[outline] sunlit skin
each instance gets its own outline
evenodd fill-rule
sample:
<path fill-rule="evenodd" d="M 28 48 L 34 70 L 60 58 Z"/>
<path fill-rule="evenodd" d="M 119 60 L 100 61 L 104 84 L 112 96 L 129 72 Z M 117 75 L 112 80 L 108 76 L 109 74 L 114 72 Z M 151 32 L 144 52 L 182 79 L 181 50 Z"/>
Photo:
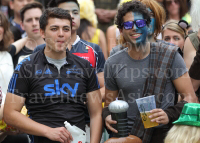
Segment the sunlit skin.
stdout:
<path fill-rule="evenodd" d="M 144 45 L 146 44 L 147 34 L 148 34 L 147 30 L 147 26 L 143 27 L 144 28 L 139 28 L 134 24 L 133 28 L 128 30 L 124 29 L 124 28 L 120 30 L 120 31 L 127 42 L 129 42 L 132 46 L 136 47 L 134 46 Z M 137 12 L 128 12 L 123 18 L 124 22 L 131 21 L 139 20 L 140 19 L 144 19 L 142 14 Z"/>
<path fill-rule="evenodd" d="M 80 12 L 79 8 L 77 4 L 73 2 L 66 2 L 59 4 L 58 7 L 68 11 L 72 18 L 72 32 L 76 32 L 80 25 L 80 16 L 79 12 Z"/>
<path fill-rule="evenodd" d="M 167 30 L 164 30 L 163 35 L 163 40 L 167 42 L 171 43 L 178 46 L 178 48 L 179 46 L 182 51 L 183 49 L 184 43 L 184 39 L 181 35 L 181 34 L 176 32 L 169 29 L 165 29 Z"/>
<path fill-rule="evenodd" d="M 45 38 L 46 44 L 45 52 L 48 54 L 51 54 L 51 57 L 58 57 L 62 58 L 66 56 L 66 48 L 71 38 L 71 30 L 70 21 L 67 19 L 50 18 L 48 21 L 48 25 L 46 27 L 45 31 L 41 30 L 42 39 L 43 38 Z M 50 51 L 52 52 L 47 52 Z M 58 55 L 60 56 L 55 56 Z"/>
<path fill-rule="evenodd" d="M 42 16 L 42 12 L 39 8 L 36 8 L 28 10 L 24 13 L 24 19 L 22 23 L 21 24 L 22 29 L 25 30 L 29 38 L 32 38 L 36 40 L 37 39 L 41 38 L 40 34 L 40 30 L 39 21 L 41 14 Z"/>
<path fill-rule="evenodd" d="M 2 23 L 1 25 L 1 20 L 0 22 L 0 41 L 2 41 L 4 33 L 4 29 Z"/>

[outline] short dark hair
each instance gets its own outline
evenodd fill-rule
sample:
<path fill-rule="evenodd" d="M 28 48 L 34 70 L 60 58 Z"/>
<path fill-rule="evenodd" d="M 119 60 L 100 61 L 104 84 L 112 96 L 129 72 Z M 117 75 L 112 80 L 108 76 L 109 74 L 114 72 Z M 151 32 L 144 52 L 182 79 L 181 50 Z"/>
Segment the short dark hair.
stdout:
<path fill-rule="evenodd" d="M 150 19 L 150 14 L 145 5 L 140 2 L 136 0 L 137 1 L 132 1 L 124 3 L 118 10 L 118 11 L 117 15 L 115 19 L 115 23 L 119 29 L 123 29 L 123 17 L 127 14 L 125 13 L 132 12 L 138 12 L 142 14 L 144 18 L 145 19 L 147 20 L 147 24 L 148 26 L 151 20 Z"/>
<path fill-rule="evenodd" d="M 48 8 L 53 7 L 58 7 L 59 4 L 67 2 L 75 2 L 78 6 L 80 8 L 79 4 L 77 0 L 50 0 L 48 4 L 47 5 Z"/>
<path fill-rule="evenodd" d="M 43 13 L 44 9 L 44 8 L 41 3 L 37 2 L 34 2 L 30 3 L 24 6 L 20 11 L 21 20 L 23 21 L 24 19 L 24 13 L 28 10 L 35 8 L 39 8 Z"/>
<path fill-rule="evenodd" d="M 56 8 L 49 8 L 45 10 L 40 18 L 39 22 L 40 24 L 40 28 L 45 31 L 46 27 L 48 24 L 48 19 L 53 18 L 64 19 L 68 19 L 70 21 L 70 25 L 72 29 L 72 19 L 70 15 L 66 10 L 60 8 L 54 7 Z"/>

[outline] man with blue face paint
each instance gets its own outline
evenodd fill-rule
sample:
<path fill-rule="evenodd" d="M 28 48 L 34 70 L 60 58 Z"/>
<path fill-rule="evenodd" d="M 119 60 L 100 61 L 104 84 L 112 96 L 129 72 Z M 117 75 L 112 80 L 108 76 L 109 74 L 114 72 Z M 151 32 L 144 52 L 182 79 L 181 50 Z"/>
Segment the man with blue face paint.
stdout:
<path fill-rule="evenodd" d="M 146 27 L 147 21 L 149 24 L 150 20 L 148 19 L 149 20 L 144 19 L 143 15 L 141 13 L 137 12 L 129 12 L 124 16 L 124 20 L 125 22 L 123 24 L 125 28 L 125 30 L 120 29 L 120 32 L 126 40 L 128 42 L 132 44 L 132 46 L 141 47 L 142 45 L 146 45 L 147 39 L 146 41 L 148 33 L 147 32 L 147 25 Z M 132 30 L 133 29 L 135 30 Z"/>
<path fill-rule="evenodd" d="M 150 13 L 151 22 L 150 23 L 148 26 L 148 41 L 151 42 L 155 42 L 158 36 L 162 31 L 162 24 L 163 26 L 165 22 L 165 18 L 166 16 L 165 11 L 161 5 L 157 2 L 154 0 L 138 0 L 141 2 L 146 5 L 147 8 Z M 120 46 L 115 46 L 117 47 L 113 47 L 110 53 L 110 56 L 114 54 L 124 48 Z M 125 41 L 126 42 L 124 38 L 121 38 L 119 42 L 122 46 L 123 45 Z"/>
<path fill-rule="evenodd" d="M 153 18 L 153 13 L 151 9 L 149 7 L 148 10 L 150 12 L 151 16 L 151 21 L 149 25 L 148 32 L 148 38 L 151 42 L 152 40 L 150 39 L 152 39 L 154 34 L 155 28 L 156 24 L 155 26 L 156 21 L 154 17 Z"/>
<path fill-rule="evenodd" d="M 174 120 L 178 114 L 173 115 L 169 112 L 170 106 L 174 106 L 175 87 L 178 91 L 185 102 L 197 102 L 197 100 L 189 78 L 186 67 L 182 58 L 177 52 L 177 48 L 173 46 L 167 45 L 162 43 L 148 42 L 147 38 L 148 36 L 148 24 L 149 26 L 151 16 L 147 8 L 140 1 L 132 1 L 124 4 L 119 8 L 115 23 L 119 29 L 121 34 L 126 42 L 126 48 L 108 58 L 106 62 L 104 70 L 105 86 L 106 90 L 105 94 L 106 100 L 105 107 L 103 110 L 103 117 L 105 121 L 105 124 L 109 131 L 117 133 L 117 131 L 110 125 L 117 122 L 112 120 L 108 109 L 108 105 L 117 98 L 121 100 L 125 100 L 129 104 L 129 108 L 127 112 L 128 120 L 128 132 L 142 139 L 142 143 L 156 143 L 154 142 L 162 143 L 165 136 L 170 127 L 168 123 Z M 156 99 L 156 107 L 158 108 L 151 111 L 152 115 L 148 118 L 151 118 L 151 122 L 156 122 L 160 124 L 167 124 L 165 125 L 160 125 L 154 128 L 144 129 L 144 128 L 135 100 L 150 95 L 155 95 Z M 159 137 L 154 133 L 160 132 Z"/>

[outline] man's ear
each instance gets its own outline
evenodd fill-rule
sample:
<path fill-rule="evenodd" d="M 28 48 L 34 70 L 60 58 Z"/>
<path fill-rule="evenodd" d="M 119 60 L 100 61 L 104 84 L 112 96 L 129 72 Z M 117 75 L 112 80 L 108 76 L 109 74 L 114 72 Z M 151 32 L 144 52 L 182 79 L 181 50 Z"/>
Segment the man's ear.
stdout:
<path fill-rule="evenodd" d="M 40 34 L 43 39 L 45 39 L 45 31 L 41 29 L 40 30 Z"/>
<path fill-rule="evenodd" d="M 22 21 L 20 21 L 20 25 L 23 31 L 24 30 L 25 32 L 24 26 Z"/>
<path fill-rule="evenodd" d="M 11 10 L 12 9 L 13 10 L 14 9 L 14 5 L 13 2 L 15 1 L 10 0 L 9 5 Z"/>

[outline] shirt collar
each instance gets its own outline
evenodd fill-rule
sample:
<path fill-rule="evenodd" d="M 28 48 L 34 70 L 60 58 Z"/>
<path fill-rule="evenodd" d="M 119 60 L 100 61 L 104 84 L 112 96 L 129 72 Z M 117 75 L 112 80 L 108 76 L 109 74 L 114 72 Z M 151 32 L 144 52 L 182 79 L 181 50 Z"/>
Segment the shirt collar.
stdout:
<path fill-rule="evenodd" d="M 74 43 L 72 44 L 73 46 L 79 42 L 80 41 L 80 37 L 77 35 L 76 34 L 76 39 Z"/>
<path fill-rule="evenodd" d="M 71 54 L 67 48 L 66 53 L 66 60 L 67 64 L 73 64 L 73 56 L 72 58 Z M 43 60 L 45 64 L 49 64 L 49 63 L 46 58 L 44 52 L 44 51 L 46 47 L 44 48 L 42 49 L 44 50 L 40 50 L 40 54 L 42 54 Z"/>

